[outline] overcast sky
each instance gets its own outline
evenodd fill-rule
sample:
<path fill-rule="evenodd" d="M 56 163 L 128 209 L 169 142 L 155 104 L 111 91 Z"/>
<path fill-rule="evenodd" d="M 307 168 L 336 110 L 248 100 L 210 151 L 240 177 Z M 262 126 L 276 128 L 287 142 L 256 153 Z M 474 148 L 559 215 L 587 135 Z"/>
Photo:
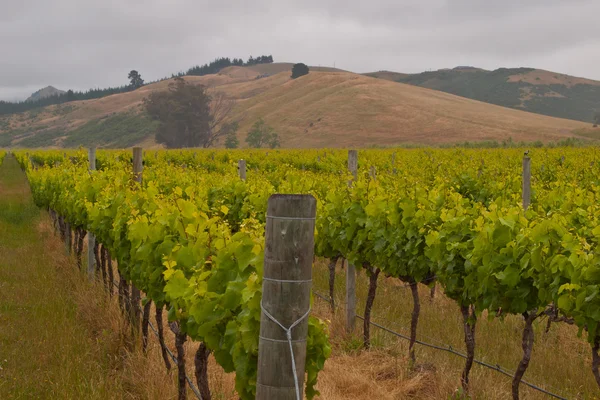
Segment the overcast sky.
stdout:
<path fill-rule="evenodd" d="M 127 72 L 136 68 L 145 80 L 153 80 L 223 56 L 247 58 L 251 55 L 272 54 L 275 61 L 302 62 L 312 65 L 333 66 L 356 72 L 383 70 L 414 72 L 465 65 L 487 68 L 529 66 L 600 80 L 600 0 L 269 0 L 0 0 L 0 100 L 24 99 L 35 90 L 50 85 L 67 91 L 127 84 Z"/>

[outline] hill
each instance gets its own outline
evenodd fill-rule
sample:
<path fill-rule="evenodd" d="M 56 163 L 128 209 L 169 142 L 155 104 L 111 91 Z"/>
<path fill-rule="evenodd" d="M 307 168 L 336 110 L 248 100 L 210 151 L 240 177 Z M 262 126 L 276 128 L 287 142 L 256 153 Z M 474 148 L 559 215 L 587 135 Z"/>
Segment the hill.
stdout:
<path fill-rule="evenodd" d="M 384 71 L 379 71 L 371 73 L 367 73 L 363 74 L 363 75 L 375 78 L 383 79 L 393 81 L 395 82 L 401 79 L 403 79 L 410 75 L 408 74 L 382 70 Z"/>
<path fill-rule="evenodd" d="M 424 72 L 419 74 L 373 73 L 367 75 L 442 91 L 460 96 L 506 107 L 524 110 L 545 115 L 588 122 L 592 122 L 594 114 L 600 110 L 600 82 L 533 68 L 501 68 L 493 71 L 489 71 L 473 67 L 456 67 L 458 68 Z"/>
<path fill-rule="evenodd" d="M 25 100 L 28 102 L 33 102 L 46 98 L 66 93 L 66 92 L 55 88 L 52 86 L 48 86 L 46 87 L 41 89 L 35 92 L 29 97 Z"/>
<path fill-rule="evenodd" d="M 593 135 L 583 129 L 589 126 L 581 122 L 554 118 L 493 105 L 411 85 L 401 84 L 338 70 L 311 68 L 310 74 L 294 80 L 290 79 L 291 64 L 276 63 L 246 67 L 228 67 L 213 75 L 185 77 L 189 82 L 206 85 L 213 91 L 222 91 L 237 101 L 232 117 L 240 122 L 239 138 L 242 144 L 249 128 L 259 118 L 263 118 L 280 134 L 283 147 L 312 147 L 387 146 L 407 144 L 425 144 L 430 145 L 468 141 L 498 140 L 533 141 L 556 141 L 574 136 L 581 137 Z M 113 147 L 125 147 L 140 143 L 150 146 L 156 125 L 143 115 L 142 100 L 154 91 L 167 90 L 170 79 L 142 87 L 137 90 L 97 99 L 52 106 L 15 115 L 0 117 L 0 146 L 41 147 L 71 147 L 95 145 Z"/>

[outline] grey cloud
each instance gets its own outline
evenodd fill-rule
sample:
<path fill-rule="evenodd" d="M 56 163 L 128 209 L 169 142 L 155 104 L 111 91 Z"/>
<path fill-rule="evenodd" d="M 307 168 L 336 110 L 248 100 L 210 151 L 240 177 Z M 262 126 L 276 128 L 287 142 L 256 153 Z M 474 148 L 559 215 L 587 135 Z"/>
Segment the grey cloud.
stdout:
<path fill-rule="evenodd" d="M 0 0 L 0 99 L 23 98 L 42 86 L 53 85 L 64 90 L 122 85 L 127 83 L 126 74 L 131 69 L 138 69 L 146 80 L 153 80 L 221 56 L 246 57 L 250 55 L 273 54 L 276 61 L 301 61 L 313 65 L 331 65 L 357 72 L 385 69 L 403 72 L 413 72 L 464 65 L 472 65 L 493 69 L 503 66 L 531 66 L 600 80 L 600 32 L 595 21 L 600 12 L 600 3 L 596 0 L 516 0 L 494 1 L 468 0 L 360 0 L 258 0 L 250 1 L 138 0 Z"/>

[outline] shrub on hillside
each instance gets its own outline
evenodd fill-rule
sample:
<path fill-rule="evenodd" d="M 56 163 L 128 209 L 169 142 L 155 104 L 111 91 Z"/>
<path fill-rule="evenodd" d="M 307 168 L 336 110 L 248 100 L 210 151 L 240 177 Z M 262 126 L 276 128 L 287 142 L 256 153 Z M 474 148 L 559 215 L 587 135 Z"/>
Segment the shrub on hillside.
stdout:
<path fill-rule="evenodd" d="M 272 127 L 268 126 L 261 117 L 259 120 L 255 122 L 248 134 L 246 138 L 246 141 L 249 146 L 255 148 L 269 147 L 272 148 L 280 147 L 279 137 Z"/>
<path fill-rule="evenodd" d="M 306 64 L 302 63 L 298 63 L 293 65 L 291 78 L 294 79 L 304 75 L 307 75 L 309 72 L 309 68 Z"/>

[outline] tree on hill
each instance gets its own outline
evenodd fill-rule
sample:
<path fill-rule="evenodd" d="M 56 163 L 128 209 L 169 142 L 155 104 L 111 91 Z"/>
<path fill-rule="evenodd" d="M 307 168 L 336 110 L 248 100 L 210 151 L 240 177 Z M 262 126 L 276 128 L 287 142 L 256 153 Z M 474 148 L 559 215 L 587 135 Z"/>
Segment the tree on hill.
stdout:
<path fill-rule="evenodd" d="M 156 133 L 156 141 L 165 145 L 169 148 L 196 147 L 210 147 L 220 138 L 225 137 L 238 129 L 236 122 L 226 122 L 234 106 L 234 101 L 228 98 L 222 93 L 217 93 L 211 96 L 206 91 L 204 86 L 190 84 L 180 77 L 176 77 L 169 85 L 167 92 L 154 92 L 148 97 L 144 99 L 144 105 L 149 115 L 160 123 Z"/>
<path fill-rule="evenodd" d="M 237 137 L 237 132 L 238 124 L 234 123 L 233 129 L 230 130 L 226 137 L 225 143 L 225 147 L 229 149 L 238 148 L 239 144 L 239 140 Z"/>
<path fill-rule="evenodd" d="M 254 65 L 261 64 L 273 63 L 273 59 L 272 55 L 266 56 L 265 55 L 255 58 L 254 59 L 251 55 L 245 65 L 250 66 Z"/>
<path fill-rule="evenodd" d="M 298 63 L 293 65 L 291 79 L 295 79 L 301 76 L 306 75 L 309 73 L 309 68 L 306 64 L 302 63 Z"/>
<path fill-rule="evenodd" d="M 128 79 L 130 80 L 130 86 L 134 89 L 136 89 L 143 86 L 144 85 L 144 81 L 139 73 L 135 70 L 131 70 L 128 75 Z"/>
<path fill-rule="evenodd" d="M 255 122 L 248 134 L 246 138 L 246 141 L 250 147 L 257 148 L 261 148 L 265 146 L 272 148 L 280 147 L 279 137 L 272 127 L 268 126 L 261 117 L 259 120 Z"/>
<path fill-rule="evenodd" d="M 241 59 L 235 58 L 232 60 L 227 57 L 218 58 L 207 64 L 200 66 L 196 66 L 189 69 L 185 75 L 190 75 L 201 76 L 209 74 L 216 74 L 222 69 L 232 66 L 250 66 L 260 64 L 273 63 L 273 58 L 271 55 L 267 56 L 263 55 L 255 58 L 251 55 L 246 63 Z"/>
<path fill-rule="evenodd" d="M 600 111 L 598 112 L 596 112 L 594 116 L 594 126 L 600 125 Z"/>

